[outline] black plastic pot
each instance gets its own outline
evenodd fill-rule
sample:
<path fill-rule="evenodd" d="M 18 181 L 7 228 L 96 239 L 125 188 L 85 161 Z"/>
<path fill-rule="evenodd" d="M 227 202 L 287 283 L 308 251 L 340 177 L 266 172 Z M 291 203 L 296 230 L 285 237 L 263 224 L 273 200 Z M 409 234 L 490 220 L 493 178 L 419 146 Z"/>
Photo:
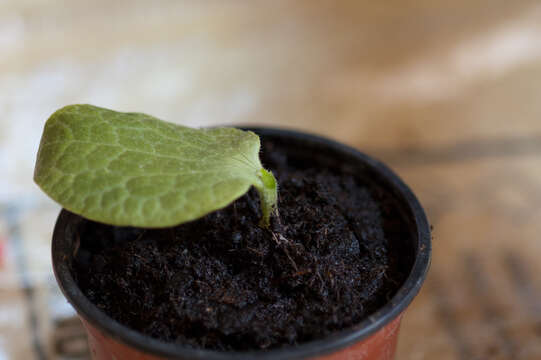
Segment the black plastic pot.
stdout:
<path fill-rule="evenodd" d="M 390 301 L 370 316 L 353 327 L 336 333 L 324 339 L 307 343 L 294 347 L 258 352 L 220 352 L 188 348 L 178 344 L 162 342 L 156 339 L 150 338 L 119 323 L 109 317 L 88 300 L 76 284 L 72 276 L 72 259 L 78 245 L 73 232 L 82 218 L 65 210 L 60 213 L 53 236 L 52 251 L 54 271 L 59 285 L 64 294 L 79 314 L 88 331 L 90 345 L 95 359 L 292 359 L 318 358 L 331 359 L 339 359 L 353 357 L 357 359 L 393 359 L 401 316 L 418 292 L 425 278 L 430 263 L 431 241 L 429 226 L 424 211 L 414 195 L 395 173 L 382 163 L 350 147 L 322 137 L 289 130 L 266 128 L 250 128 L 264 139 L 268 138 L 287 148 L 288 154 L 297 159 L 317 163 L 323 166 L 341 167 L 379 184 L 396 198 L 410 227 L 412 243 L 403 244 L 413 256 L 413 261 L 409 275 L 404 283 Z"/>

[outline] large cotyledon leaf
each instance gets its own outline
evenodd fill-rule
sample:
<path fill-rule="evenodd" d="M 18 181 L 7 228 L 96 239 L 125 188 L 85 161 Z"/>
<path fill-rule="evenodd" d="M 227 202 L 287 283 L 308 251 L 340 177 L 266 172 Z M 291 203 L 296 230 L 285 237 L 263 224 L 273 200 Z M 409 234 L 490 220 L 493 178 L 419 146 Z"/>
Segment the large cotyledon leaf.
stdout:
<path fill-rule="evenodd" d="M 38 152 L 34 176 L 35 182 L 53 199 L 65 208 L 86 218 L 114 225 L 125 225 L 151 228 L 172 226 L 198 218 L 226 206 L 245 193 L 254 184 L 260 195 L 263 215 L 262 224 L 268 225 L 270 214 L 276 202 L 276 182 L 271 173 L 263 169 L 259 159 L 260 139 L 253 132 L 230 128 L 195 129 L 166 122 L 142 113 L 123 113 L 88 105 L 71 105 L 58 110 L 47 120 Z"/>

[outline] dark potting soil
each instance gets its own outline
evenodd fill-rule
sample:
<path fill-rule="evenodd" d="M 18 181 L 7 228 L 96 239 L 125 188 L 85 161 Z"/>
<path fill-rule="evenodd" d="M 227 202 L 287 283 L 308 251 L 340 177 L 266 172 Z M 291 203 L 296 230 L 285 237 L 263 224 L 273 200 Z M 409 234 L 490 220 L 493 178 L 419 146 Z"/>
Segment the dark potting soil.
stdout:
<path fill-rule="evenodd" d="M 80 246 L 73 264 L 74 277 L 82 290 L 92 302 L 114 319 L 145 334 L 165 341 L 182 343 L 193 347 L 231 351 L 274 348 L 319 339 L 332 332 L 356 324 L 383 305 L 397 290 L 408 274 L 412 260 L 410 235 L 408 225 L 398 209 L 397 201 L 387 192 L 356 174 L 345 173 L 337 169 L 321 169 L 318 165 L 290 159 L 275 144 L 264 142 L 264 164 L 273 171 L 279 182 L 279 221 L 275 218 L 270 232 L 257 226 L 260 217 L 259 202 L 256 192 L 252 190 L 227 208 L 213 213 L 199 220 L 173 228 L 150 230 L 114 227 L 85 220 L 79 228 Z"/>

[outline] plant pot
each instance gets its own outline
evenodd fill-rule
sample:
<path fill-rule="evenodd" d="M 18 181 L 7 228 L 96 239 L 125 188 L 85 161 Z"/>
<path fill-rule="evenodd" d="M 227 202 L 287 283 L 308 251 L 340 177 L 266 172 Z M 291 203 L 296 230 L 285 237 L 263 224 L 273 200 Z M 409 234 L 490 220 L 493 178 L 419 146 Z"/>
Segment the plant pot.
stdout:
<path fill-rule="evenodd" d="M 99 309 L 87 299 L 74 280 L 71 269 L 73 256 L 78 246 L 74 230 L 82 218 L 62 209 L 54 231 L 52 247 L 53 267 L 60 288 L 79 314 L 86 329 L 93 358 L 101 359 L 276 359 L 394 359 L 400 321 L 405 310 L 418 292 L 425 278 L 430 262 L 431 247 L 429 226 L 422 207 L 408 187 L 385 165 L 347 146 L 321 137 L 293 131 L 267 128 L 251 128 L 264 139 L 271 139 L 287 149 L 288 154 L 311 162 L 316 155 L 318 163 L 334 165 L 339 164 L 350 171 L 359 172 L 387 190 L 398 200 L 401 212 L 406 219 L 411 233 L 411 242 L 403 245 L 414 256 L 408 277 L 393 297 L 377 311 L 353 327 L 335 333 L 329 337 L 295 346 L 265 351 L 243 352 L 222 352 L 195 349 L 172 343 L 166 343 L 139 333 L 115 321 Z"/>

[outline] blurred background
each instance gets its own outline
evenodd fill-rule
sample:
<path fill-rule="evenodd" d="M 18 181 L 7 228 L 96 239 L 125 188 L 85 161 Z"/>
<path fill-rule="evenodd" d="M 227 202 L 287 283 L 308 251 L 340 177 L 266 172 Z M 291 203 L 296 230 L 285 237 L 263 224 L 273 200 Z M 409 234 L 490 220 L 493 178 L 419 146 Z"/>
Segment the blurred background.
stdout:
<path fill-rule="evenodd" d="M 541 2 L 524 0 L 312 1 L 222 1 L 123 1 L 0 0 L 0 359 L 88 359 L 85 338 L 72 310 L 56 288 L 49 257 L 52 230 L 59 208 L 32 183 L 33 166 L 44 122 L 58 107 L 74 103 L 90 103 L 119 110 L 145 112 L 170 121 L 193 126 L 221 124 L 263 124 L 301 129 L 338 139 L 388 163 L 412 187 L 426 209 L 434 230 L 433 266 L 425 286 L 404 317 L 397 360 L 446 359 L 541 359 L 541 128 Z"/>

